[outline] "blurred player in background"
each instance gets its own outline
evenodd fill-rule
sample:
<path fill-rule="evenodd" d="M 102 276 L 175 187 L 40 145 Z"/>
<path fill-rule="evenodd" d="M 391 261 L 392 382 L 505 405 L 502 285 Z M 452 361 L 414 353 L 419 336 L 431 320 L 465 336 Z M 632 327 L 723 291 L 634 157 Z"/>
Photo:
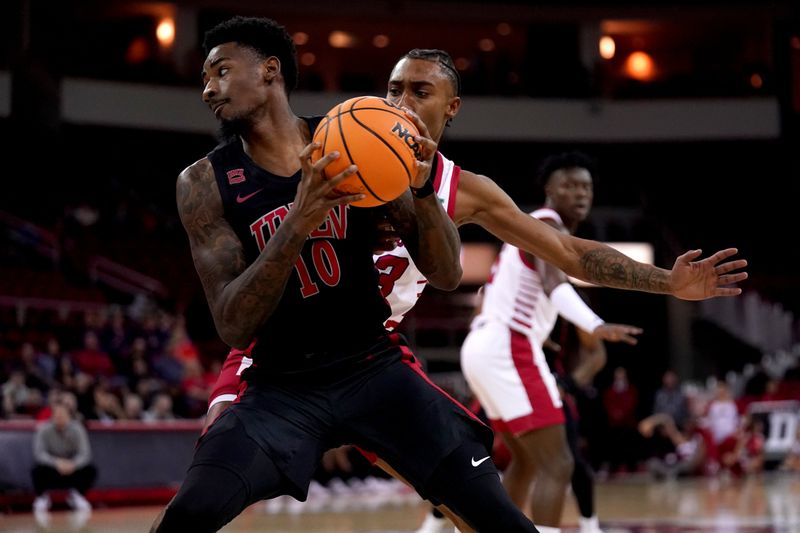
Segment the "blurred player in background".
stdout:
<path fill-rule="evenodd" d="M 594 488 L 594 472 L 582 449 L 581 443 L 580 420 L 581 415 L 578 409 L 578 399 L 592 384 L 595 376 L 605 366 L 607 355 L 604 342 L 596 336 L 570 324 L 562 323 L 560 343 L 550 342 L 544 344 L 545 351 L 555 354 L 550 360 L 550 367 L 556 377 L 562 398 L 565 421 L 564 426 L 574 465 L 571 481 L 572 492 L 577 504 L 579 515 L 580 533 L 601 533 L 595 507 Z M 572 337 L 571 332 L 577 340 L 577 346 L 573 347 Z"/>
<path fill-rule="evenodd" d="M 502 249 L 483 291 L 481 311 L 474 321 L 462 347 L 461 365 L 465 378 L 486 412 L 495 430 L 500 432 L 513 457 L 504 474 L 504 484 L 515 503 L 532 517 L 541 532 L 559 531 L 566 492 L 573 473 L 573 457 L 565 429 L 565 419 L 561 393 L 547 363 L 542 346 L 552 331 L 559 314 L 592 337 L 594 342 L 608 341 L 635 344 L 641 330 L 633 326 L 606 323 L 583 302 L 562 271 L 537 257 L 507 243 Z M 593 196 L 592 161 L 581 153 L 566 153 L 550 157 L 542 165 L 541 177 L 546 196 L 545 206 L 530 214 L 561 232 L 571 234 L 590 212 Z"/>

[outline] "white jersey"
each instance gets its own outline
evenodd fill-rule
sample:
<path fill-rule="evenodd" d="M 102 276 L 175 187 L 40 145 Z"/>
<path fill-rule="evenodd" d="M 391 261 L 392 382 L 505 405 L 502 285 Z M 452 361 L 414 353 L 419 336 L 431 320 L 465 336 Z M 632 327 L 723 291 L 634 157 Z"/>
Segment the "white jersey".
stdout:
<path fill-rule="evenodd" d="M 484 285 L 481 312 L 475 319 L 473 325 L 487 319 L 501 322 L 511 329 L 531 338 L 535 344 L 540 345 L 548 338 L 556 322 L 558 312 L 544 291 L 541 276 L 535 265 L 528 260 L 524 252 L 515 246 L 504 244 L 492 268 L 488 282 Z M 529 214 L 541 220 L 549 219 L 563 225 L 562 219 L 557 212 L 549 208 L 541 208 Z"/>
<path fill-rule="evenodd" d="M 382 294 L 391 307 L 391 316 L 384 324 L 387 329 L 391 331 L 401 322 L 404 316 L 415 304 L 427 284 L 427 280 L 418 270 L 405 246 L 400 245 L 393 250 L 374 256 L 374 261 L 379 273 L 379 284 Z M 448 215 L 452 218 L 454 214 L 456 193 L 460 172 L 460 168 L 437 151 L 436 174 L 434 178 L 434 187 L 437 196 Z"/>

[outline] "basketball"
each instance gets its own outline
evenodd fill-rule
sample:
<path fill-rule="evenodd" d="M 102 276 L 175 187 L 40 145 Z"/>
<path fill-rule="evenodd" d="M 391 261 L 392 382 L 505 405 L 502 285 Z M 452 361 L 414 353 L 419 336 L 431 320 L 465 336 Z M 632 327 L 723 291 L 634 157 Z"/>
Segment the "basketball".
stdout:
<path fill-rule="evenodd" d="M 312 154 L 312 163 L 332 151 L 338 151 L 341 156 L 324 169 L 325 178 L 330 179 L 354 163 L 359 170 L 337 186 L 336 191 L 348 194 L 364 193 L 366 198 L 350 204 L 359 207 L 373 207 L 390 201 L 400 196 L 409 186 L 416 171 L 416 153 L 420 150 L 414 138 L 419 132 L 413 123 L 401 109 L 381 97 L 361 96 L 346 100 L 332 108 L 319 124 L 312 139 L 322 146 Z"/>

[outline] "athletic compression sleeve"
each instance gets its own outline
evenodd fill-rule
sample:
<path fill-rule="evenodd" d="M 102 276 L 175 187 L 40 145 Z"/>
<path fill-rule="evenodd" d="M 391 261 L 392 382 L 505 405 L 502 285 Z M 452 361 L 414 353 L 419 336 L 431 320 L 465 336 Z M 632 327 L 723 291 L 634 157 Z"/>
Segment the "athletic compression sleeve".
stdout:
<path fill-rule="evenodd" d="M 550 299 L 560 315 L 586 332 L 591 333 L 599 326 L 605 322 L 591 310 L 576 292 L 570 283 L 564 282 L 556 287 L 550 294 Z"/>

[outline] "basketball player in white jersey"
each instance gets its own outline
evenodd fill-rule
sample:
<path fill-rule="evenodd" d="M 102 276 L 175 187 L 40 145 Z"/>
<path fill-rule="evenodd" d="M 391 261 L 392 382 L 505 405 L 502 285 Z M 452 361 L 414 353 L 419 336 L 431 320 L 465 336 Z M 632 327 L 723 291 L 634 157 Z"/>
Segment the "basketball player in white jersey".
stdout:
<path fill-rule="evenodd" d="M 495 430 L 501 434 L 513 457 L 505 472 L 504 484 L 514 502 L 530 516 L 541 532 L 559 531 L 564 501 L 573 471 L 573 459 L 566 436 L 562 399 L 555 379 L 548 366 L 542 346 L 548 338 L 559 315 L 600 340 L 621 341 L 634 345 L 640 329 L 630 326 L 605 324 L 579 297 L 561 270 L 514 246 L 505 243 L 492 269 L 489 280 L 483 289 L 482 306 L 462 346 L 461 365 L 466 380 L 483 407 Z M 545 206 L 530 215 L 565 233 L 572 233 L 588 214 L 593 199 L 593 182 L 588 158 L 575 152 L 549 158 L 544 165 Z"/>
<path fill-rule="evenodd" d="M 734 248 L 722 250 L 700 261 L 692 261 L 700 256 L 701 250 L 693 250 L 679 257 L 670 271 L 637 262 L 599 242 L 581 239 L 557 231 L 520 210 L 509 196 L 488 177 L 460 169 L 440 154 L 436 158 L 437 193 L 457 225 L 477 223 L 505 242 L 511 243 L 552 263 L 570 275 L 598 285 L 672 295 L 686 300 L 696 300 L 740 294 L 740 289 L 725 286 L 747 279 L 746 272 L 730 273 L 747 265 L 745 260 L 723 261 L 738 252 Z M 427 126 L 432 139 L 440 141 L 446 127 L 459 111 L 461 86 L 459 76 L 449 55 L 444 51 L 414 49 L 401 58 L 395 66 L 390 77 L 386 98 L 396 104 L 414 111 Z M 424 279 L 410 260 L 406 263 L 407 254 L 402 247 L 387 253 L 396 259 L 376 257 L 376 265 L 381 273 L 381 287 L 392 307 L 392 316 L 386 324 L 387 328 L 394 328 L 402 317 L 414 304 L 425 285 Z M 210 424 L 237 396 L 239 384 L 238 376 L 247 366 L 246 351 L 231 350 L 212 394 L 205 424 Z"/>

